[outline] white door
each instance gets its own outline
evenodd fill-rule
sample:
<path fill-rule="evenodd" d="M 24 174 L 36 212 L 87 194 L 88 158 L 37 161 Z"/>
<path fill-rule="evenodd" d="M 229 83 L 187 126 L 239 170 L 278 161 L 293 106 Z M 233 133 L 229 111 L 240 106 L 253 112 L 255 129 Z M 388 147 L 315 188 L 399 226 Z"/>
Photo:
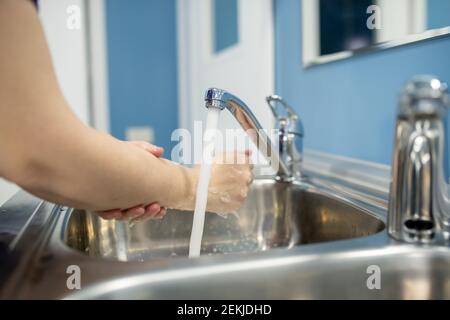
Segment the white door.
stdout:
<path fill-rule="evenodd" d="M 205 120 L 206 114 L 204 99 L 204 94 L 207 88 L 216 87 L 226 90 L 236 95 L 249 105 L 264 128 L 270 129 L 273 125 L 272 116 L 265 102 L 265 97 L 274 93 L 274 33 L 272 0 L 237 0 L 238 30 L 237 43 L 219 52 L 214 51 L 214 0 L 178 0 L 177 4 L 179 65 L 179 81 L 180 127 L 188 129 L 193 133 L 193 124 L 195 120 Z M 239 128 L 238 122 L 225 110 L 221 115 L 220 124 L 221 129 L 230 128 Z"/>
<path fill-rule="evenodd" d="M 86 123 L 89 123 L 88 68 L 86 24 L 85 19 L 86 7 L 85 0 L 39 0 L 39 14 L 45 33 L 49 47 L 59 84 L 65 97 L 72 109 L 81 120 Z"/>

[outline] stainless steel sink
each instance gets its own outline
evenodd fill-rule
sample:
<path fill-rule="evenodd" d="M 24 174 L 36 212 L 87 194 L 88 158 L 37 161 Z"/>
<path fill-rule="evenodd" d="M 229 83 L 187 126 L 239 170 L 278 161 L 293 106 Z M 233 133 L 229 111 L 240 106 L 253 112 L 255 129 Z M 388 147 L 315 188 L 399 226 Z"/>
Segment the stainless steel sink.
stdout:
<path fill-rule="evenodd" d="M 231 214 L 225 217 L 210 213 L 206 217 L 202 249 L 202 255 L 258 252 L 278 247 L 289 248 L 298 245 L 318 243 L 368 236 L 384 230 L 384 222 L 358 205 L 308 183 L 290 184 L 276 182 L 272 179 L 261 179 L 254 182 L 246 204 L 235 214 Z M 89 212 L 81 211 L 73 211 L 66 228 L 65 239 L 67 245 L 91 256 L 115 259 L 123 261 L 143 261 L 158 257 L 187 256 L 193 216 L 192 212 L 170 211 L 164 219 L 159 221 L 150 221 L 132 226 L 126 222 L 106 221 Z"/>
<path fill-rule="evenodd" d="M 81 292 L 77 292 L 67 297 L 71 299 L 187 299 L 272 299 L 450 299 L 450 275 L 448 271 L 450 260 L 448 249 L 421 248 L 404 245 L 366 250 L 360 250 L 332 253 L 301 253 L 299 248 L 295 255 L 282 254 L 256 258 L 248 261 L 235 260 L 213 265 L 189 267 L 176 270 L 137 274 L 102 283 Z M 379 268 L 381 280 L 379 289 L 367 286 L 370 273 L 366 272 L 371 265 Z"/>
<path fill-rule="evenodd" d="M 404 244 L 391 239 L 383 229 L 386 218 L 386 193 L 319 176 L 310 176 L 310 180 L 288 185 L 264 178 L 255 182 L 247 203 L 239 213 L 225 218 L 212 214 L 207 215 L 203 253 L 199 259 L 188 259 L 187 252 L 192 216 L 189 212 L 170 212 L 163 221 L 152 221 L 131 227 L 127 224 L 100 220 L 93 214 L 40 202 L 30 198 L 29 218 L 22 217 L 27 224 L 26 228 L 16 228 L 17 236 L 8 244 L 12 251 L 6 258 L 2 274 L 7 281 L 0 282 L 0 297 L 12 299 L 22 298 L 29 299 L 53 298 L 74 299 L 367 299 L 450 299 L 450 248 Z M 81 271 L 81 290 L 70 290 L 67 285 L 69 266 L 77 266 Z M 381 289 L 372 289 L 367 286 L 370 266 L 378 267 L 381 273 Z M 11 210 L 11 216 L 24 209 L 25 196 L 21 194 L 3 210 Z"/>

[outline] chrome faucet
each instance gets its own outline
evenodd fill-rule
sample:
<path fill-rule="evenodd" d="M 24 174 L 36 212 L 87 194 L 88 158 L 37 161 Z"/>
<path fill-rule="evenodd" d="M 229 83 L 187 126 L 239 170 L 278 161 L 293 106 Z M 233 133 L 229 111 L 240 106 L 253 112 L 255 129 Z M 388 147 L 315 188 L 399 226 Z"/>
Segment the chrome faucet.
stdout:
<path fill-rule="evenodd" d="M 279 153 L 282 161 L 287 165 L 291 177 L 297 178 L 301 178 L 301 165 L 303 158 L 303 146 L 304 128 L 300 118 L 290 105 L 281 97 L 277 95 L 267 96 L 266 100 L 276 120 L 276 127 L 278 134 L 278 139 Z M 283 106 L 287 116 L 281 116 L 277 111 L 277 109 L 274 103 L 278 103 Z"/>
<path fill-rule="evenodd" d="M 450 206 L 449 187 L 444 169 L 444 146 L 447 133 L 445 122 L 450 102 L 447 85 L 435 77 L 427 76 L 420 76 L 415 78 L 405 86 L 401 96 L 396 126 L 389 205 L 388 224 L 388 233 L 397 240 L 413 243 L 419 243 L 448 244 L 450 232 Z"/>
<path fill-rule="evenodd" d="M 276 119 L 276 126 L 278 133 L 278 147 L 274 146 L 271 140 L 249 107 L 241 100 L 237 97 L 223 90 L 215 88 L 211 88 L 206 91 L 205 100 L 207 108 L 215 107 L 222 110 L 228 109 L 241 126 L 250 136 L 262 154 L 266 156 L 277 173 L 276 178 L 281 181 L 291 181 L 300 177 L 301 171 L 302 151 L 303 127 L 299 118 L 290 106 L 286 104 L 282 98 L 278 96 L 271 96 L 266 99 Z M 275 108 L 271 103 L 278 102 L 283 105 L 288 115 L 287 117 L 280 117 L 277 113 Z"/>

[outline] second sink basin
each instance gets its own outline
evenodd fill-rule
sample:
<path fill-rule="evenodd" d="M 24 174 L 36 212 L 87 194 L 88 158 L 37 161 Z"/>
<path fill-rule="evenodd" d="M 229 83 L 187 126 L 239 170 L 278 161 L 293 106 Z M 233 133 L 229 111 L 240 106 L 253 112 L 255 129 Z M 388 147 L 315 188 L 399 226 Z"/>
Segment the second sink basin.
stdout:
<path fill-rule="evenodd" d="M 221 254 L 264 251 L 278 246 L 287 248 L 298 245 L 341 240 L 372 235 L 384 229 L 384 222 L 362 208 L 333 194 L 307 184 L 291 184 L 279 183 L 269 179 L 264 179 L 254 181 L 246 204 L 235 214 L 231 214 L 225 217 L 210 213 L 206 217 L 202 246 L 202 254 Z M 106 221 L 89 212 L 74 210 L 67 224 L 64 237 L 67 245 L 94 257 L 109 258 L 124 261 L 143 261 L 156 257 L 187 256 L 193 216 L 192 212 L 187 212 L 171 210 L 162 221 L 149 221 L 131 226 L 126 222 Z"/>

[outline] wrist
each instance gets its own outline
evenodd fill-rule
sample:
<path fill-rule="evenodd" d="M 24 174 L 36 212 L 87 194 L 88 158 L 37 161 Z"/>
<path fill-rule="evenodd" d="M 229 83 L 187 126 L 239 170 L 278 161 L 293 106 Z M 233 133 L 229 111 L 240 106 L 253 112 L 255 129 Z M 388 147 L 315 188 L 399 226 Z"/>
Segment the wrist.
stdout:
<path fill-rule="evenodd" d="M 188 195 L 187 197 L 189 200 L 190 208 L 193 210 L 195 206 L 195 202 L 197 190 L 197 186 L 199 178 L 199 175 L 200 171 L 198 167 L 188 168 L 189 183 L 191 187 L 188 191 Z"/>
<path fill-rule="evenodd" d="M 189 211 L 194 210 L 195 206 L 196 192 L 199 174 L 199 170 L 196 168 L 189 168 L 183 167 L 184 185 L 185 189 L 181 198 L 178 205 L 178 209 Z"/>

